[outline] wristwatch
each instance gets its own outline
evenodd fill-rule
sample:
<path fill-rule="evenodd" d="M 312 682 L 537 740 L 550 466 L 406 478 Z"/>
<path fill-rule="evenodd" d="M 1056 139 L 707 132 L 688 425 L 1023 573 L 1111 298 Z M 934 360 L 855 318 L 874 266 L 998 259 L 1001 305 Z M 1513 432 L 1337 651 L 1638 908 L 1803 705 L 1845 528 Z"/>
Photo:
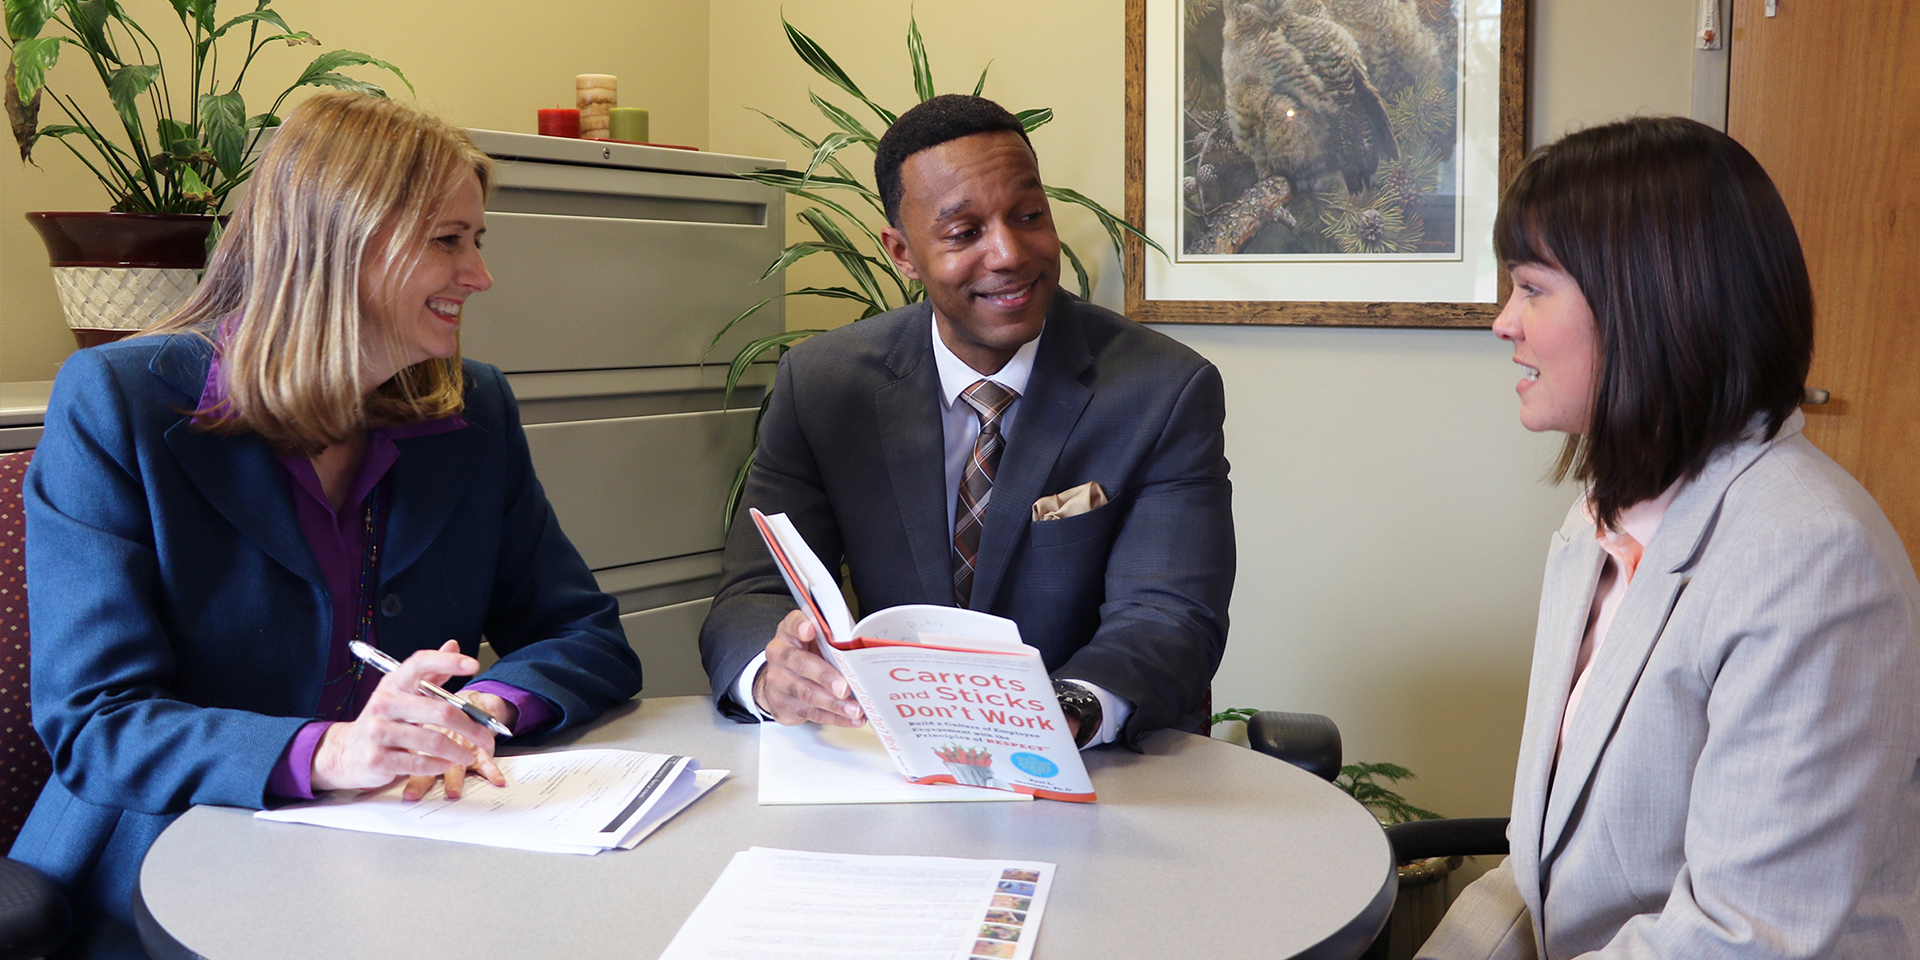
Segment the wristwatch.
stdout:
<path fill-rule="evenodd" d="M 1076 748 L 1084 748 L 1098 733 L 1103 721 L 1103 712 L 1099 699 L 1084 687 L 1072 682 L 1055 679 L 1052 685 L 1064 714 L 1078 723 L 1078 731 L 1074 739 Z"/>

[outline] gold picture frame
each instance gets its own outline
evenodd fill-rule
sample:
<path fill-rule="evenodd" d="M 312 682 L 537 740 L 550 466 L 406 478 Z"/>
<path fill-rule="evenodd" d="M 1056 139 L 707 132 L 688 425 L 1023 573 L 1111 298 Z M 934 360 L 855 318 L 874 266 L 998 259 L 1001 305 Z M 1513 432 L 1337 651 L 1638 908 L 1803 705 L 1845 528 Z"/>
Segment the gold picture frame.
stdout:
<path fill-rule="evenodd" d="M 1492 324 L 1508 286 L 1504 271 L 1486 268 L 1492 254 L 1469 244 L 1484 244 L 1484 234 L 1456 242 L 1451 256 L 1429 259 L 1468 261 L 1467 250 L 1473 249 L 1475 294 L 1472 299 L 1428 300 L 1415 295 L 1397 298 L 1235 299 L 1231 296 L 1149 296 L 1149 269 L 1176 268 L 1136 239 L 1128 238 L 1125 290 L 1127 316 L 1142 323 L 1173 323 L 1485 328 Z M 1167 44 L 1183 43 L 1179 20 L 1196 1 L 1214 7 L 1212 0 L 1126 0 L 1126 216 L 1178 259 L 1207 260 L 1208 277 L 1249 276 L 1252 285 L 1312 267 L 1297 257 L 1281 263 L 1250 257 L 1182 257 L 1176 248 L 1187 208 L 1180 192 L 1195 193 L 1193 180 L 1163 174 L 1164 183 L 1149 182 L 1149 96 L 1154 89 L 1171 90 L 1175 107 L 1181 104 L 1180 83 L 1187 82 L 1180 69 L 1164 70 L 1168 55 L 1157 54 L 1155 76 L 1149 77 L 1150 6 L 1164 33 L 1151 39 Z M 1457 229 L 1471 221 L 1488 229 L 1499 192 L 1524 160 L 1528 117 L 1527 46 L 1528 0 L 1453 0 L 1462 3 L 1478 3 L 1484 12 L 1498 3 L 1497 80 L 1483 75 L 1491 72 L 1457 51 L 1464 41 L 1454 34 L 1460 72 L 1455 79 L 1454 92 L 1496 80 L 1497 173 L 1490 184 L 1483 173 L 1478 191 L 1449 200 Z M 1339 268 L 1363 278 L 1367 292 L 1391 288 L 1406 272 L 1394 258 L 1347 257 Z M 1163 196 L 1158 207 L 1149 206 L 1150 190 L 1163 190 L 1185 213 L 1154 217 L 1155 211 L 1170 209 Z M 1455 130 L 1454 141 L 1489 134 L 1483 121 L 1476 130 Z M 1273 0 L 1222 0 L 1226 3 L 1248 3 L 1254 13 Z M 1174 133 L 1175 147 L 1184 152 L 1181 133 Z M 1205 278 L 1183 284 L 1187 288 L 1208 283 Z M 1324 255 L 1325 260 L 1343 260 L 1338 252 Z M 1476 219 L 1468 217 L 1468 203 L 1475 204 Z"/>

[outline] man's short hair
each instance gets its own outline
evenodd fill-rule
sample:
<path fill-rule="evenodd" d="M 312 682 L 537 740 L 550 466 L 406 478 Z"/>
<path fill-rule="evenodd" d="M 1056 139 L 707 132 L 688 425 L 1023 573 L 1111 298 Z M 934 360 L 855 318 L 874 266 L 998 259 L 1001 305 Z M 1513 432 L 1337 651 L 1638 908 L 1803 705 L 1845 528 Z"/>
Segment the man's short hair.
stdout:
<path fill-rule="evenodd" d="M 950 141 L 981 133 L 1006 131 L 1018 134 L 1031 152 L 1032 146 L 1021 120 L 996 103 L 981 97 L 946 93 L 926 100 L 900 116 L 879 139 L 874 165 L 875 177 L 888 221 L 895 227 L 900 227 L 899 209 L 902 191 L 900 170 L 905 161 L 914 154 Z"/>

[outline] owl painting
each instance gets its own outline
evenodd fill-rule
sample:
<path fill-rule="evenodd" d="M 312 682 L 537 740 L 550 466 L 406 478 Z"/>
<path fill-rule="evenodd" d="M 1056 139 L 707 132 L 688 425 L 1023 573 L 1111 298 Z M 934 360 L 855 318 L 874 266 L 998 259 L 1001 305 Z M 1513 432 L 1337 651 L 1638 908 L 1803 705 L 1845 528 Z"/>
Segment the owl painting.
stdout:
<path fill-rule="evenodd" d="M 1343 255 L 1452 252 L 1456 239 L 1458 0 L 1181 0 L 1184 8 L 1182 202 L 1185 208 L 1183 243 L 1190 253 Z"/>
<path fill-rule="evenodd" d="M 1221 64 L 1227 110 L 1236 144 L 1253 161 L 1259 178 L 1280 174 L 1299 193 L 1312 190 L 1323 176 L 1339 173 L 1351 193 L 1367 187 L 1380 160 L 1398 156 L 1383 101 L 1369 79 L 1361 48 L 1347 29 L 1326 17 L 1320 0 L 1230 0 L 1226 7 Z"/>

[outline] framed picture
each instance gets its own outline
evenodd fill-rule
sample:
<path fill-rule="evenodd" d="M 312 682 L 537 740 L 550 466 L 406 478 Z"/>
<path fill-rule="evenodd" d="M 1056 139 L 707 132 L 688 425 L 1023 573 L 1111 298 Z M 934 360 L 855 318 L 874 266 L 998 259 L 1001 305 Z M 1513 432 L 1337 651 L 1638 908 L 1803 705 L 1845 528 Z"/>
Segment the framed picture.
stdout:
<path fill-rule="evenodd" d="M 1489 239 L 1500 191 L 1523 159 L 1526 130 L 1526 0 L 1127 0 L 1127 216 L 1167 253 L 1128 242 L 1126 313 L 1137 322 L 1487 327 L 1497 314 L 1504 281 Z"/>

